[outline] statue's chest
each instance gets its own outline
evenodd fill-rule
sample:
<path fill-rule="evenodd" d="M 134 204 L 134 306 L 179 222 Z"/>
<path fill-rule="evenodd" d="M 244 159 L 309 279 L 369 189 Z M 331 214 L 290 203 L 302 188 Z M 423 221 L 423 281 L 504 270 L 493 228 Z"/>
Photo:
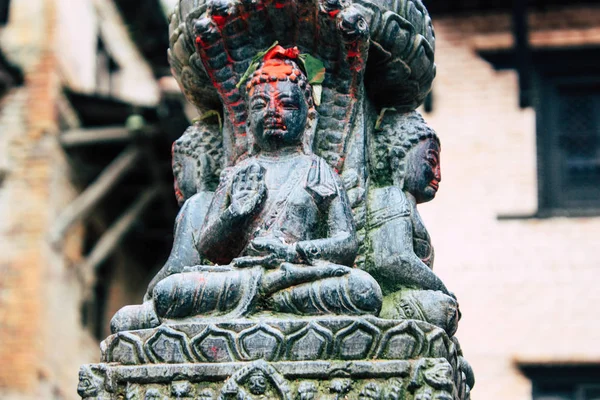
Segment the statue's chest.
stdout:
<path fill-rule="evenodd" d="M 289 242 L 312 239 L 317 233 L 319 220 L 321 212 L 313 198 L 306 189 L 306 165 L 298 164 L 292 166 L 286 165 L 276 166 L 272 165 L 265 175 L 265 183 L 267 187 L 267 196 L 264 207 L 269 210 L 266 219 L 269 233 L 278 236 L 283 235 L 283 239 Z"/>
<path fill-rule="evenodd" d="M 294 189 L 283 203 L 276 204 L 273 212 L 277 215 L 274 222 L 272 230 L 283 235 L 287 242 L 291 242 L 301 240 L 308 240 L 314 238 L 318 231 L 318 224 L 320 211 L 312 198 L 302 186 L 294 187 Z M 280 193 L 277 189 L 269 190 L 268 198 L 272 201 L 277 198 Z"/>
<path fill-rule="evenodd" d="M 413 228 L 413 246 L 415 254 L 427 265 L 431 268 L 433 263 L 433 248 L 431 244 L 431 240 L 429 234 L 417 209 L 414 206 L 411 213 L 411 217 Z"/>

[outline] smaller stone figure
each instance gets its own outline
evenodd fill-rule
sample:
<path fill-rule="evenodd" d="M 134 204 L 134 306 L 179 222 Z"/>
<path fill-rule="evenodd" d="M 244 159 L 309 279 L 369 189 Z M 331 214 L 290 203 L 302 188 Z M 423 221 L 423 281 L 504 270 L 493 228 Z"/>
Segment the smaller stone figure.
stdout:
<path fill-rule="evenodd" d="M 298 388 L 298 393 L 297 400 L 315 400 L 318 393 L 318 389 L 315 383 L 309 381 L 301 382 Z"/>
<path fill-rule="evenodd" d="M 382 392 L 380 386 L 373 382 L 370 382 L 365 385 L 359 394 L 358 397 L 359 400 L 382 400 Z"/>
<path fill-rule="evenodd" d="M 222 139 L 218 123 L 210 123 L 205 120 L 201 120 L 190 126 L 178 140 L 173 143 L 172 150 L 172 166 L 173 170 L 175 195 L 180 206 L 195 195 L 201 193 L 213 193 L 217 186 L 224 161 L 223 158 Z"/>
<path fill-rule="evenodd" d="M 166 277 L 175 273 L 182 272 L 184 267 L 201 264 L 201 258 L 196 248 L 195 239 L 199 237 L 202 226 L 218 185 L 222 167 L 222 152 L 219 129 L 218 125 L 200 121 L 189 127 L 186 131 L 173 145 L 172 151 L 173 155 L 172 164 L 173 168 L 175 193 L 181 208 L 176 221 L 173 247 L 169 258 L 162 269 L 153 279 L 148 288 L 145 301 L 149 300 L 150 294 L 157 283 Z"/>
<path fill-rule="evenodd" d="M 163 393 L 161 389 L 155 388 L 150 388 L 146 390 L 146 394 L 145 395 L 144 400 L 169 400 L 169 397 Z"/>
<path fill-rule="evenodd" d="M 435 198 L 441 180 L 440 163 L 440 143 L 434 131 L 430 129 L 417 111 L 406 114 L 392 113 L 386 114 L 380 131 L 373 132 L 370 141 L 370 183 L 368 207 L 368 247 L 365 269 L 380 282 L 385 298 L 381 317 L 393 319 L 418 319 L 427 321 L 443 328 L 451 335 L 456 331 L 459 317 L 458 305 L 453 296 L 432 270 L 434 253 L 430 238 L 416 206 Z"/>
<path fill-rule="evenodd" d="M 262 371 L 258 370 L 250 374 L 247 385 L 250 392 L 254 395 L 264 395 L 267 389 L 267 379 Z"/>
<path fill-rule="evenodd" d="M 346 379 L 335 379 L 331 381 L 330 388 L 330 392 L 334 394 L 334 400 L 341 400 L 347 398 L 347 394 L 351 391 L 353 383 L 352 380 Z"/>
<path fill-rule="evenodd" d="M 165 278 L 173 274 L 182 272 L 185 267 L 202 264 L 202 260 L 196 248 L 195 240 L 199 235 L 207 212 L 212 201 L 222 167 L 222 152 L 219 129 L 218 125 L 200 121 L 189 127 L 179 139 L 172 144 L 172 164 L 173 168 L 175 193 L 178 203 L 182 207 L 176 219 L 174 233 L 174 242 L 171 253 L 165 264 L 149 284 L 143 305 L 124 307 L 111 322 L 111 331 L 116 332 L 126 330 L 150 328 L 159 324 L 153 309 L 151 294 L 156 284 Z"/>
<path fill-rule="evenodd" d="M 104 372 L 101 370 L 92 366 L 83 366 L 79 372 L 79 382 L 77 390 L 79 395 L 84 399 L 91 398 L 98 398 L 99 394 L 103 392 L 104 382 Z"/>
<path fill-rule="evenodd" d="M 194 388 L 191 383 L 186 381 L 180 382 L 174 382 L 171 386 L 171 396 L 176 399 L 186 399 L 195 398 L 194 393 Z"/>
<path fill-rule="evenodd" d="M 251 364 L 243 367 L 230 377 L 221 389 L 220 393 L 219 400 L 247 400 L 292 399 L 291 392 L 286 380 L 278 373 L 276 369 L 269 365 L 263 360 L 259 360 Z"/>

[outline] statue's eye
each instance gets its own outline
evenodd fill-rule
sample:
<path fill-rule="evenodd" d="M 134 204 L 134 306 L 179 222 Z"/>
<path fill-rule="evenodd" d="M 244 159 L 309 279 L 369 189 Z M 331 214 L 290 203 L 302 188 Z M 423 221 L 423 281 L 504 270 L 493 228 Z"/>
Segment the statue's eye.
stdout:
<path fill-rule="evenodd" d="M 439 161 L 439 158 L 437 152 L 430 150 L 427 153 L 425 159 L 426 157 L 427 162 L 434 166 L 438 165 Z"/>
<path fill-rule="evenodd" d="M 263 100 L 262 99 L 258 99 L 252 102 L 252 109 L 255 110 L 259 110 L 265 108 L 267 103 Z"/>
<path fill-rule="evenodd" d="M 285 100 L 281 102 L 284 109 L 293 110 L 297 110 L 298 108 L 297 104 L 290 100 Z"/>

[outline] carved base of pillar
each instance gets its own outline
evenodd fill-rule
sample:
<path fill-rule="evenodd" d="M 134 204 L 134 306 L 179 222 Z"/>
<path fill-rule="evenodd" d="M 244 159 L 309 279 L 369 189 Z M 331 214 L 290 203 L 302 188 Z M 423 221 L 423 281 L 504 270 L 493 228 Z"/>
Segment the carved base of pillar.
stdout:
<path fill-rule="evenodd" d="M 421 321 L 393 321 L 374 318 L 330 317 L 324 318 L 272 319 L 224 321 L 205 321 L 182 324 L 163 325 L 155 329 L 125 332 L 110 336 L 101 344 L 104 364 L 84 365 L 80 372 L 79 394 L 84 399 L 212 399 L 270 399 L 293 400 L 297 399 L 468 400 L 468 389 L 455 343 L 440 329 Z"/>

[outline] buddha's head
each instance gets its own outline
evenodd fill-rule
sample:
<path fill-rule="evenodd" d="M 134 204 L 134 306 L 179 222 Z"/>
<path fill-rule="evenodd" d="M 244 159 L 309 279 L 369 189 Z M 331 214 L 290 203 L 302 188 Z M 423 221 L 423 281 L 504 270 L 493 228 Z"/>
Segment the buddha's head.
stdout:
<path fill-rule="evenodd" d="M 271 152 L 286 148 L 297 148 L 307 153 L 311 153 L 314 122 L 316 118 L 316 111 L 312 95 L 312 90 L 305 73 L 299 66 L 297 62 L 299 53 L 297 48 L 285 49 L 280 46 L 276 46 L 265 55 L 261 63 L 250 79 L 246 87 L 248 110 L 248 116 L 247 127 L 253 147 L 252 151 Z"/>
<path fill-rule="evenodd" d="M 374 132 L 371 143 L 370 168 L 372 181 L 378 186 L 394 185 L 411 194 L 418 203 L 428 202 L 435 197 L 441 180 L 440 157 L 440 142 L 435 132 L 426 123 L 420 114 L 416 111 L 404 114 L 391 114 L 386 118 L 381 131 Z"/>
<path fill-rule="evenodd" d="M 189 127 L 179 139 L 172 144 L 172 165 L 174 177 L 174 185 L 177 201 L 181 205 L 188 199 L 198 192 L 206 190 L 213 191 L 218 183 L 221 168 L 222 148 L 218 136 L 213 133 L 219 126 L 203 122 L 199 122 Z"/>

